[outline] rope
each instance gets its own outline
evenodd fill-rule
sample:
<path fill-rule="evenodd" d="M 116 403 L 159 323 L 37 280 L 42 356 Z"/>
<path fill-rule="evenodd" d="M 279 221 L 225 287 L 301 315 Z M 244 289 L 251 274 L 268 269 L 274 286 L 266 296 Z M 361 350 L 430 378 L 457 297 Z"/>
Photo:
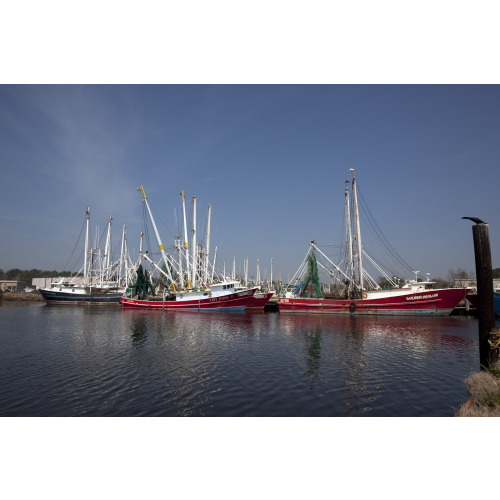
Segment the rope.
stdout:
<path fill-rule="evenodd" d="M 68 265 L 71 260 L 79 242 L 86 224 L 86 219 L 84 219 L 81 230 L 72 252 L 71 253 L 71 254 L 67 261 L 62 270 L 64 271 Z M 72 266 L 74 268 L 76 264 Z"/>
<path fill-rule="evenodd" d="M 491 349 L 495 350 L 496 349 L 500 349 L 500 331 L 496 330 L 498 331 L 492 332 L 490 332 L 490 339 L 488 339 L 488 343 L 490 344 Z"/>

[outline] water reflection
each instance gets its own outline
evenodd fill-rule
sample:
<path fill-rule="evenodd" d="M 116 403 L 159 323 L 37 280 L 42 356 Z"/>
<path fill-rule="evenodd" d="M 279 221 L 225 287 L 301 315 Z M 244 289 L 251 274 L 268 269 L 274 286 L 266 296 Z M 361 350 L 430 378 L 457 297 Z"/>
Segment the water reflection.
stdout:
<path fill-rule="evenodd" d="M 234 353 L 240 345 L 248 345 L 249 339 L 258 340 L 262 331 L 262 315 L 234 313 L 177 311 L 173 312 L 124 310 L 122 314 L 132 334 L 132 345 L 146 347 L 139 358 L 135 358 L 134 363 L 137 368 L 145 373 L 153 368 L 156 374 L 154 383 L 160 387 L 155 396 L 164 409 L 161 414 L 184 416 L 204 416 L 207 410 L 214 411 L 214 400 L 221 391 L 220 379 L 228 377 L 232 380 L 239 377 L 237 373 L 241 366 L 232 366 L 235 361 Z M 219 365 L 227 367 L 220 372 Z"/>
<path fill-rule="evenodd" d="M 395 414 L 400 406 L 417 404 L 412 398 L 418 402 L 422 389 L 418 384 L 439 387 L 444 386 L 446 369 L 458 362 L 468 362 L 477 347 L 476 335 L 470 335 L 474 330 L 475 320 L 468 318 L 423 318 L 373 317 L 350 315 L 291 315 L 281 314 L 280 319 L 280 330 L 292 339 L 303 336 L 306 367 L 303 373 L 310 389 L 321 388 L 324 396 L 334 398 L 341 392 L 343 407 L 339 414 L 346 416 L 369 415 L 374 411 L 389 415 Z M 413 393 L 405 392 L 412 386 Z"/>
<path fill-rule="evenodd" d="M 463 318 L 380 318 L 351 315 L 335 316 L 238 313 L 171 313 L 100 308 L 73 308 L 28 307 L 23 308 L 0 308 L 2 347 L 0 356 L 0 415 L 64 416 L 69 415 L 105 416 L 408 416 L 450 416 L 468 396 L 462 381 L 472 368 L 477 368 L 477 321 Z"/>
<path fill-rule="evenodd" d="M 341 415 L 352 415 L 369 411 L 370 405 L 375 399 L 373 390 L 368 387 L 371 382 L 371 368 L 365 357 L 365 339 L 369 334 L 364 327 L 365 323 L 361 317 L 347 316 L 280 315 L 280 326 L 291 338 L 302 337 L 304 342 L 304 348 L 306 364 L 303 374 L 310 390 L 321 390 L 323 397 L 337 397 L 340 390 L 344 393 L 342 399 L 344 406 Z M 336 388 L 331 390 L 332 380 Z M 378 389 L 380 385 L 376 384 L 374 388 Z"/>
<path fill-rule="evenodd" d="M 132 332 L 132 346 L 138 347 L 142 345 L 146 341 L 147 337 L 147 327 L 146 318 L 141 314 L 137 314 L 139 315 L 134 315 L 131 319 L 130 323 L 130 327 Z"/>
<path fill-rule="evenodd" d="M 366 412 L 371 410 L 369 403 L 375 400 L 369 388 L 370 376 L 372 369 L 365 359 L 365 341 L 366 331 L 363 327 L 363 323 L 358 321 L 361 318 L 352 314 L 349 318 L 349 330 L 347 342 L 347 365 L 348 375 L 345 379 L 345 391 L 347 394 L 343 399 L 346 406 L 341 414 L 344 416 L 352 416 L 359 412 Z"/>
<path fill-rule="evenodd" d="M 304 375 L 309 384 L 309 389 L 314 390 L 317 383 L 320 382 L 320 377 L 319 373 L 320 369 L 321 353 L 321 349 L 322 331 L 320 326 L 318 326 L 312 335 L 306 333 L 305 337 L 306 345 L 306 356 L 307 368 Z"/>

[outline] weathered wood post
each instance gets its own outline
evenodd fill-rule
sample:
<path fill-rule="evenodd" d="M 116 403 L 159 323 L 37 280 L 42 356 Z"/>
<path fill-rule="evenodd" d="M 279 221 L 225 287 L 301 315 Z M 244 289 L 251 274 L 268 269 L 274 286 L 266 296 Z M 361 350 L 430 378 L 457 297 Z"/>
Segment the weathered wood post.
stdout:
<path fill-rule="evenodd" d="M 496 361 L 497 355 L 496 350 L 492 350 L 488 341 L 490 333 L 495 326 L 493 278 L 490 243 L 489 236 L 489 228 L 488 224 L 477 218 L 463 217 L 463 219 L 469 219 L 476 223 L 472 228 L 473 235 L 477 283 L 478 305 L 479 350 L 481 369 Z"/>

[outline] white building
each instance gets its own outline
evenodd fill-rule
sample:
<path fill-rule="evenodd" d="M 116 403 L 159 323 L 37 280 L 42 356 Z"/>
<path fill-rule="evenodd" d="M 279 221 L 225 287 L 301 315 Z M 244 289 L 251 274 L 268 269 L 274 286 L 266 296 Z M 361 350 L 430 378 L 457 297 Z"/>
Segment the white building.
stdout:
<path fill-rule="evenodd" d="M 454 287 L 459 288 L 472 288 L 474 291 L 477 290 L 477 280 L 475 279 L 455 279 L 454 286 Z M 496 290 L 500 288 L 500 279 L 493 279 L 493 286 L 494 290 Z"/>

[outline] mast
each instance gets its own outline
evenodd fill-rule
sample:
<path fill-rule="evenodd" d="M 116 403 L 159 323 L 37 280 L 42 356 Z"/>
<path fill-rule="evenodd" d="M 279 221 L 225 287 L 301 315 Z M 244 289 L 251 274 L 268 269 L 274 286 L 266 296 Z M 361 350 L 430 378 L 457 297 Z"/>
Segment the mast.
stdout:
<path fill-rule="evenodd" d="M 96 268 L 99 267 L 99 273 L 102 286 L 102 273 L 101 258 L 100 250 L 98 247 L 99 230 L 99 226 L 97 224 L 94 237 L 94 243 L 90 242 L 90 254 L 89 277 L 89 286 L 99 286 L 99 282 L 96 276 Z"/>
<path fill-rule="evenodd" d="M 91 275 L 91 287 L 93 281 L 95 286 L 103 287 L 104 266 L 104 262 L 102 252 L 99 246 L 99 226 L 96 226 L 95 241 L 92 250 L 91 267 L 90 271 Z M 95 255 L 95 261 L 93 260 Z M 92 275 L 94 276 L 92 281 Z"/>
<path fill-rule="evenodd" d="M 88 247 L 89 243 L 90 223 L 90 208 L 88 207 L 86 211 L 86 232 L 85 239 L 84 262 L 84 286 L 88 285 L 87 284 L 88 272 Z"/>
<path fill-rule="evenodd" d="M 256 280 L 256 285 L 259 286 L 260 286 L 260 264 L 259 259 L 257 259 L 257 263 Z"/>
<path fill-rule="evenodd" d="M 196 250 L 197 252 L 196 237 L 196 196 L 193 196 L 192 200 L 193 206 L 193 223 L 192 234 L 193 232 L 192 241 L 192 278 L 191 287 L 195 288 L 196 284 L 197 262 Z"/>
<path fill-rule="evenodd" d="M 125 264 L 126 267 L 125 249 L 126 231 L 126 227 L 124 224 L 122 234 L 121 248 L 120 255 L 119 267 L 118 280 L 118 286 L 120 286 L 122 281 L 122 268 Z"/>
<path fill-rule="evenodd" d="M 235 256 L 233 256 L 233 260 L 232 273 L 232 280 L 235 280 L 236 276 L 236 271 Z"/>
<path fill-rule="evenodd" d="M 214 258 L 212 270 L 211 279 L 211 283 L 213 283 L 213 279 L 215 268 L 217 252 L 217 246 L 215 247 Z"/>
<path fill-rule="evenodd" d="M 124 226 L 124 256 L 125 262 L 124 267 L 125 265 L 125 279 L 123 285 L 127 286 L 131 278 L 130 273 L 131 275 L 131 271 L 129 268 L 129 260 L 128 249 L 126 231 L 126 226 Z"/>
<path fill-rule="evenodd" d="M 139 260 L 139 264 L 142 265 L 143 261 L 143 242 L 144 234 L 145 233 L 141 232 L 140 239 L 140 249 Z"/>
<path fill-rule="evenodd" d="M 142 185 L 141 184 L 140 189 L 143 195 L 143 202 L 145 202 L 154 230 L 161 253 L 166 269 L 168 277 L 173 285 L 173 280 L 170 271 L 170 264 L 167 256 L 165 252 L 153 217 Z M 174 289 L 175 291 L 175 284 Z M 141 237 L 142 239 L 142 234 Z M 142 251 L 141 254 L 142 256 Z"/>
<path fill-rule="evenodd" d="M 188 242 L 187 229 L 186 216 L 185 203 L 184 192 L 185 191 L 181 190 L 181 193 L 183 209 L 184 232 L 184 245 L 186 262 L 187 270 L 188 288 L 190 288 L 190 284 L 189 263 L 189 255 Z"/>
<path fill-rule="evenodd" d="M 180 238 L 177 234 L 176 239 L 175 246 L 177 250 L 178 254 L 179 264 L 179 270 L 180 286 L 182 290 L 184 287 L 184 278 L 183 274 L 182 257 L 183 259 Z"/>
<path fill-rule="evenodd" d="M 110 256 L 111 250 L 111 231 L 112 217 L 110 214 L 108 221 L 107 236 L 106 240 L 104 260 L 105 276 L 105 281 L 109 281 Z"/>
<path fill-rule="evenodd" d="M 346 179 L 345 199 L 347 222 L 346 220 L 347 230 L 347 235 L 348 257 L 348 265 L 349 285 L 348 289 L 351 294 L 353 290 L 354 270 L 353 251 L 352 244 L 353 246 L 352 232 L 352 228 L 350 208 L 349 199 L 349 190 L 347 186 L 350 181 Z"/>
<path fill-rule="evenodd" d="M 204 280 L 206 284 L 208 281 L 208 265 L 209 261 L 210 241 L 210 232 L 211 210 L 211 206 L 209 203 L 208 208 L 208 216 L 207 229 L 206 246 L 205 265 Z"/>
<path fill-rule="evenodd" d="M 124 247 L 124 254 L 123 254 L 125 258 L 125 280 L 123 284 L 125 286 L 127 286 L 130 280 L 130 270 L 128 266 L 129 262 L 128 250 L 127 239 L 127 226 L 123 226 L 123 234 L 125 242 Z"/>
<path fill-rule="evenodd" d="M 275 259 L 271 258 L 271 282 L 270 291 L 273 290 L 273 264 L 274 260 Z"/>
<path fill-rule="evenodd" d="M 364 291 L 363 290 L 363 278 L 362 255 L 362 248 L 360 228 L 359 219 L 359 214 L 357 198 L 357 190 L 355 174 L 355 168 L 350 169 L 353 175 L 352 185 L 355 222 L 356 238 L 357 242 L 358 260 L 358 270 L 359 276 L 360 292 Z"/>

